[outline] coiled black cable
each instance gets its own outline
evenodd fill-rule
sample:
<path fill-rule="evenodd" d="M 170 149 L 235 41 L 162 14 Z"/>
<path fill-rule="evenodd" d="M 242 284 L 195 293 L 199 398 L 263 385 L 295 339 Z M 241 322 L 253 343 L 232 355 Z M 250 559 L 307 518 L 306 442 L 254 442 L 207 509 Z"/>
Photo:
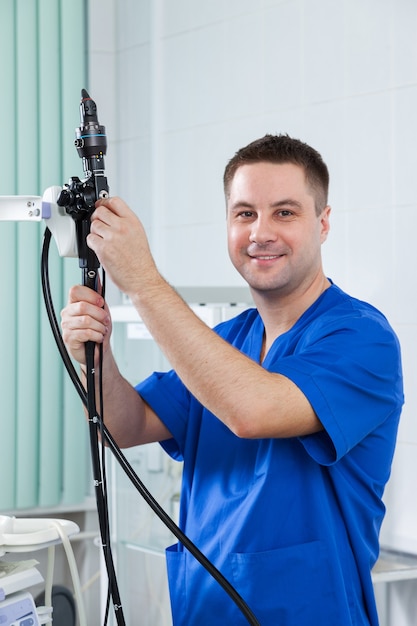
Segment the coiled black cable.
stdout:
<path fill-rule="evenodd" d="M 101 418 L 97 414 L 102 432 L 110 449 L 121 467 L 131 482 L 153 511 L 180 542 L 223 588 L 252 626 L 260 626 L 258 620 L 242 597 L 224 576 L 183 532 L 159 504 L 145 486 L 128 462 Z M 50 242 L 52 236 L 50 231 L 47 227 L 44 234 L 41 261 L 41 273 L 42 287 L 45 305 L 52 332 L 60 354 L 67 371 L 82 402 L 88 409 L 88 395 L 83 386 L 64 344 L 58 322 L 55 314 L 50 287 L 48 261 Z"/>

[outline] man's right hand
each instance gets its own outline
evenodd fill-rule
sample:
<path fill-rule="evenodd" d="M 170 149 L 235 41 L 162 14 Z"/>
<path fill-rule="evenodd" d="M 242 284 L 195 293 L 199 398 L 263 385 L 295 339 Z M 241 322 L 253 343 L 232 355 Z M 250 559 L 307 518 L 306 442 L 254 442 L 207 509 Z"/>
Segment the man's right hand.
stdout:
<path fill-rule="evenodd" d="M 71 356 L 81 364 L 85 364 L 85 342 L 91 341 L 97 344 L 103 344 L 104 353 L 109 347 L 112 326 L 110 312 L 101 295 L 86 286 L 76 285 L 70 289 L 67 306 L 61 311 L 61 321 L 63 340 Z"/>

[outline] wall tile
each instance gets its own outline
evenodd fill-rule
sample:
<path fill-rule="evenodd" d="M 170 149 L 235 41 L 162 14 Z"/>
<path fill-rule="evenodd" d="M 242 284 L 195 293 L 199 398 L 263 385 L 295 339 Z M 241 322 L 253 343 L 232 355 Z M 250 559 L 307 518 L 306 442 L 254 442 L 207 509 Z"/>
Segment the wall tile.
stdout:
<path fill-rule="evenodd" d="M 150 57 L 150 48 L 147 43 L 118 53 L 118 73 L 116 86 L 118 99 L 118 109 L 117 113 L 118 127 L 118 138 L 122 140 L 135 138 L 148 135 L 150 131 L 151 119 L 151 92 Z"/>
<path fill-rule="evenodd" d="M 390 14 L 391 36 L 390 40 L 391 46 L 391 77 L 392 85 L 396 87 L 403 85 L 415 84 L 417 79 L 417 48 L 415 44 L 415 38 L 417 19 L 417 4 L 412 0 L 404 0 L 400 2 L 392 2 Z"/>
<path fill-rule="evenodd" d="M 345 100 L 344 138 L 345 158 L 347 172 L 346 189 L 348 205 L 350 209 L 357 207 L 385 207 L 391 205 L 393 184 L 392 161 L 392 139 L 391 130 L 392 98 L 389 92 L 382 93 Z"/>
<path fill-rule="evenodd" d="M 248 13 L 226 22 L 224 36 L 225 40 L 222 67 L 224 74 L 224 82 L 223 89 L 216 96 L 221 104 L 222 110 L 221 116 L 233 120 L 242 116 L 257 115 L 264 109 L 264 84 L 267 79 L 268 65 L 264 57 L 265 52 L 263 32 L 262 13 L 258 12 Z M 271 80 L 277 80 L 278 76 L 274 76 Z M 257 42 L 253 46 L 250 42 Z"/>
<path fill-rule="evenodd" d="M 164 79 L 163 106 L 164 115 L 163 126 L 163 130 L 174 130 L 188 126 L 193 113 L 192 109 L 190 96 L 193 92 L 193 63 L 192 59 L 193 39 L 191 33 L 186 33 L 179 36 L 162 41 L 163 49 L 163 63 L 164 67 L 163 72 Z"/>
<path fill-rule="evenodd" d="M 288 2 L 265 8 L 264 17 L 263 40 L 258 44 L 263 46 L 264 102 L 265 111 L 274 110 L 280 110 L 290 107 L 299 106 L 304 103 L 304 63 L 303 22 L 301 5 L 297 2 Z"/>
<path fill-rule="evenodd" d="M 199 3 L 194 0 L 176 0 L 173 2 L 169 0 L 165 0 L 164 5 L 164 20 L 163 31 L 165 36 L 172 36 L 187 31 L 200 28 L 218 22 L 235 19 L 235 18 L 245 14 L 256 14 L 263 5 L 252 0 L 210 0 L 210 2 Z"/>
<path fill-rule="evenodd" d="M 417 227 L 417 212 L 415 206 L 395 206 L 393 229 L 395 233 L 395 274 L 396 278 L 394 296 L 396 308 L 396 318 L 400 323 L 413 325 L 417 324 L 417 301 L 416 292 L 414 287 L 416 279 L 416 239 L 415 235 Z M 411 180 L 409 184 L 414 184 Z"/>
<path fill-rule="evenodd" d="M 225 219 L 225 207 L 222 184 L 223 170 L 226 163 L 224 156 L 223 130 L 214 125 L 210 125 L 167 135 L 165 139 L 164 164 L 164 171 L 166 206 L 164 217 L 164 223 L 168 226 L 182 224 L 208 224 L 219 223 L 223 226 Z"/>
<path fill-rule="evenodd" d="M 390 38 L 391 0 L 344 0 L 345 24 L 344 31 L 345 51 L 346 95 L 355 95 L 384 90 L 390 86 Z"/>
<path fill-rule="evenodd" d="M 227 253 L 226 234 L 226 224 L 221 228 L 217 225 L 205 225 L 180 226 L 169 228 L 165 233 L 165 246 L 162 270 L 166 278 L 174 284 L 184 286 L 240 286 L 244 284 L 240 276 L 233 267 Z"/>
<path fill-rule="evenodd" d="M 382 209 L 368 210 L 360 208 L 348 213 L 347 226 L 348 247 L 347 252 L 347 289 L 352 295 L 369 302 L 381 310 L 389 318 L 394 317 L 395 311 L 394 287 L 395 283 L 394 262 L 393 213 L 391 209 Z"/>
<path fill-rule="evenodd" d="M 304 87 L 305 101 L 310 103 L 326 101 L 344 97 L 346 76 L 345 65 L 346 46 L 343 34 L 345 26 L 346 17 L 343 2 L 334 2 L 334 0 L 315 0 L 304 3 L 303 36 L 302 43 L 296 43 L 302 46 L 304 62 Z"/>
<path fill-rule="evenodd" d="M 149 159 L 150 143 L 150 137 L 143 137 L 139 138 L 134 138 L 120 142 L 117 147 L 118 158 L 117 163 L 118 173 L 111 190 L 112 195 L 119 195 L 127 202 L 140 218 L 144 224 L 145 228 L 150 236 L 152 235 L 153 218 L 155 210 L 153 204 L 151 182 L 151 164 Z"/>
<path fill-rule="evenodd" d="M 392 133 L 393 153 L 392 167 L 393 175 L 393 199 L 396 205 L 417 205 L 416 149 L 417 139 L 417 84 L 413 86 L 397 89 L 393 97 L 393 129 Z"/>
<path fill-rule="evenodd" d="M 117 4 L 117 10 L 115 13 L 115 29 L 117 40 L 119 50 L 127 49 L 136 46 L 141 45 L 150 41 L 151 33 L 151 6 L 152 0 L 114 0 Z"/>

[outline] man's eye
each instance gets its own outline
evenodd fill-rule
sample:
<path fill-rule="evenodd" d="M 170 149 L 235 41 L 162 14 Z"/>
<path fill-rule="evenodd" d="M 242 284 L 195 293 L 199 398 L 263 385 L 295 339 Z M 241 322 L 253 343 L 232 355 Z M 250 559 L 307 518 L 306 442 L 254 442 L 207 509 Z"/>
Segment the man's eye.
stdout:
<path fill-rule="evenodd" d="M 251 211 L 242 211 L 240 214 L 241 217 L 249 218 L 253 216 L 253 212 Z"/>

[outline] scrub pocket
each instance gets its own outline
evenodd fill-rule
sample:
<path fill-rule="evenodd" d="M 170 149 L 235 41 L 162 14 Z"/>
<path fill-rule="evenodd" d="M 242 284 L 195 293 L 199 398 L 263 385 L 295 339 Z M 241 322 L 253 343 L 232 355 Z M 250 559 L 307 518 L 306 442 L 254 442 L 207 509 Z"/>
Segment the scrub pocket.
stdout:
<path fill-rule="evenodd" d="M 351 622 L 343 609 L 342 584 L 336 582 L 331 570 L 325 546 L 319 541 L 258 553 L 233 553 L 228 556 L 228 572 L 226 576 L 254 613 L 261 626 L 315 626 L 322 625 L 341 626 Z M 168 577 L 174 626 L 210 626 L 214 624 L 232 626 L 248 626 L 248 621 L 221 587 L 188 552 L 184 551 L 175 544 L 166 550 Z"/>
<path fill-rule="evenodd" d="M 317 541 L 259 553 L 231 554 L 229 558 L 233 575 L 231 582 L 247 601 L 262 626 L 314 626 L 325 624 L 340 626 L 347 621 L 341 615 L 341 607 L 340 588 L 332 575 L 326 548 L 321 542 Z"/>

